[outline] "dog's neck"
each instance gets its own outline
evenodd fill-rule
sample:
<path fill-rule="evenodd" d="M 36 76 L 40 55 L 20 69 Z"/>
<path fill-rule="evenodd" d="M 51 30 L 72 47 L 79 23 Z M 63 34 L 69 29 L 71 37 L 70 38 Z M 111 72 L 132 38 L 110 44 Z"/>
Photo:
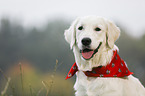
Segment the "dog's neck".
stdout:
<path fill-rule="evenodd" d="M 95 54 L 94 57 L 89 60 L 84 60 L 79 52 L 79 50 L 77 46 L 74 46 L 73 50 L 75 57 L 76 62 L 79 70 L 84 71 L 91 71 L 93 67 L 104 66 L 105 66 L 110 63 L 113 55 L 113 51 L 116 50 L 118 50 L 118 48 L 115 44 L 113 49 L 109 49 L 103 46 L 100 47 L 103 47 L 98 50 L 98 53 Z"/>

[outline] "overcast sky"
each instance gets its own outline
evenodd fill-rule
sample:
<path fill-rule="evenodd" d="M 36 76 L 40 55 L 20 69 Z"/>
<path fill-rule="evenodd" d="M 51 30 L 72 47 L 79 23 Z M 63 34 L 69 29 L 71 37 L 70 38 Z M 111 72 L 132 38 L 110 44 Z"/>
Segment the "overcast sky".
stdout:
<path fill-rule="evenodd" d="M 47 20 L 51 18 L 56 18 L 60 16 L 61 17 L 66 18 L 72 20 L 79 16 L 94 15 L 102 16 L 112 20 L 122 25 L 125 29 L 127 31 L 134 36 L 140 36 L 144 33 L 145 35 L 145 0 L 0 0 L 0 18 L 7 16 L 13 18 L 15 18 L 21 21 L 25 25 L 34 25 L 38 26 L 43 23 Z"/>

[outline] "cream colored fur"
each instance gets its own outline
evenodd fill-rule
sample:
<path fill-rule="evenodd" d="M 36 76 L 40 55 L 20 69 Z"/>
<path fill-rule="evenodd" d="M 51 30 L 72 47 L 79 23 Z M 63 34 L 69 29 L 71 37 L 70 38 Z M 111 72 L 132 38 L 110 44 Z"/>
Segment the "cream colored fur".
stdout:
<path fill-rule="evenodd" d="M 72 24 L 69 29 L 65 31 L 65 37 L 66 41 L 70 44 L 70 48 L 73 49 L 74 54 L 77 65 L 79 70 L 76 75 L 77 75 L 76 82 L 74 86 L 74 88 L 76 91 L 75 95 L 78 96 L 145 96 L 145 89 L 142 85 L 139 80 L 131 75 L 125 78 L 119 78 L 115 77 L 113 78 L 109 77 L 103 78 L 105 77 L 88 77 L 82 72 L 85 71 L 91 71 L 93 67 L 96 67 L 102 65 L 102 66 L 106 66 L 111 60 L 113 54 L 113 50 L 117 50 L 119 51 L 118 47 L 114 44 L 117 39 L 119 38 L 120 32 L 119 28 L 112 22 L 104 18 L 95 16 L 87 16 L 85 17 L 81 17 L 76 19 Z M 91 43 L 91 49 L 96 49 L 100 42 L 102 42 L 102 44 L 97 53 L 89 60 L 87 60 L 83 59 L 80 53 L 80 50 L 83 49 L 81 42 L 82 39 L 86 37 L 87 37 L 91 38 L 92 42 Z M 101 28 L 101 31 L 98 32 L 94 30 L 97 27 Z M 83 30 L 78 30 L 79 25 L 84 27 Z"/>

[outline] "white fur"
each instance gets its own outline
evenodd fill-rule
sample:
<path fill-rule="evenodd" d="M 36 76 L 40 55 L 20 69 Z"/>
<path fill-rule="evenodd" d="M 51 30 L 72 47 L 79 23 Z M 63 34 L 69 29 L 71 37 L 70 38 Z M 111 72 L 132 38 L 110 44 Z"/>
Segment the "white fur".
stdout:
<path fill-rule="evenodd" d="M 102 66 L 106 66 L 111 60 L 113 53 L 114 50 L 118 50 L 119 51 L 118 47 L 115 44 L 114 46 L 115 41 L 119 38 L 120 32 L 119 28 L 112 22 L 108 20 L 101 17 L 93 16 L 87 16 L 85 17 L 77 18 L 72 24 L 69 29 L 65 31 L 65 37 L 66 41 L 70 44 L 71 49 L 73 49 L 74 54 L 77 65 L 79 70 L 76 75 L 77 75 L 76 84 L 75 82 L 74 88 L 76 91 L 76 96 L 145 96 L 145 89 L 139 81 L 139 80 L 131 75 L 125 78 L 109 77 L 106 78 L 102 77 L 88 77 L 82 72 L 85 71 L 91 71 L 93 67 L 96 67 L 102 65 Z M 81 41 L 81 40 L 86 37 L 92 38 L 91 39 L 92 41 L 90 46 L 92 50 L 96 49 L 100 42 L 102 42 L 102 44 L 97 53 L 89 60 L 84 60 L 81 55 L 79 51 L 83 49 Z M 93 30 L 97 27 L 101 28 L 101 31 L 97 31 Z M 79 25 L 84 27 L 83 30 L 78 30 Z"/>

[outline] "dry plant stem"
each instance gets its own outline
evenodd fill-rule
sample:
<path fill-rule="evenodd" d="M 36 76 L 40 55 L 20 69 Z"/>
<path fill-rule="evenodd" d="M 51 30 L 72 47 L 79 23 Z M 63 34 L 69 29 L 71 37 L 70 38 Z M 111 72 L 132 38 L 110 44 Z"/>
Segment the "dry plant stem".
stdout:
<path fill-rule="evenodd" d="M 54 82 L 54 79 L 58 65 L 58 60 L 56 60 L 55 68 L 54 69 L 53 73 L 51 77 L 52 79 L 50 83 L 50 87 L 48 93 L 48 95 L 46 96 L 49 96 L 51 92 L 53 86 L 52 86 Z"/>
<path fill-rule="evenodd" d="M 37 94 L 35 93 L 37 93 L 35 89 L 31 86 L 32 94 L 32 96 L 37 96 Z"/>
<path fill-rule="evenodd" d="M 30 92 L 31 96 L 33 96 L 31 85 L 32 84 L 29 84 Z"/>
<path fill-rule="evenodd" d="M 41 88 L 38 92 L 36 96 L 40 96 L 41 91 L 42 93 L 43 88 Z"/>
<path fill-rule="evenodd" d="M 15 89 L 12 85 L 10 81 L 9 85 L 12 90 L 12 95 L 15 96 Z M 9 76 L 8 78 L 0 68 L 0 71 L 3 75 L 7 82 L 8 82 L 9 78 Z"/>
<path fill-rule="evenodd" d="M 49 84 L 45 81 L 42 81 L 42 83 L 46 89 L 47 91 L 46 96 L 50 96 L 50 95 L 54 81 L 54 79 L 58 65 L 58 60 L 56 60 L 56 64 L 52 75 L 51 76 L 51 80 Z"/>
<path fill-rule="evenodd" d="M 46 96 L 48 96 L 49 86 L 49 85 L 46 81 L 42 81 L 42 83 L 45 88 L 47 92 L 46 91 Z"/>
<path fill-rule="evenodd" d="M 22 96 L 24 96 L 24 91 L 23 80 L 22 67 L 21 61 L 19 64 L 20 70 L 21 83 L 22 89 Z"/>
<path fill-rule="evenodd" d="M 9 77 L 4 89 L 1 93 L 1 96 L 5 96 L 7 90 L 9 86 L 11 79 L 10 77 Z"/>

